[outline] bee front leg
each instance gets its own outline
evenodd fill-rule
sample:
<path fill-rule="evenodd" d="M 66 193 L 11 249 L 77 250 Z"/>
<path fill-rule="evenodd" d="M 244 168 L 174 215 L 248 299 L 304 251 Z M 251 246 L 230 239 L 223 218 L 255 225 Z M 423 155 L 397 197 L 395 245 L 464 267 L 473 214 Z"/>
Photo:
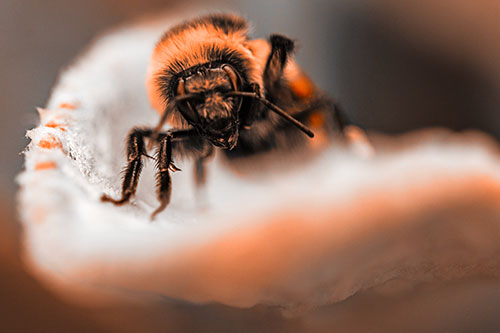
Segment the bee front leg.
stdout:
<path fill-rule="evenodd" d="M 338 103 L 334 102 L 332 103 L 333 113 L 333 117 L 335 125 L 343 136 L 345 136 L 345 129 L 350 123 L 350 122 L 347 116 Z"/>
<path fill-rule="evenodd" d="M 158 199 L 160 202 L 160 206 L 152 213 L 151 218 L 152 220 L 167 207 L 170 201 L 171 193 L 171 179 L 170 172 L 180 171 L 180 169 L 175 166 L 172 159 L 172 140 L 181 141 L 189 141 L 190 138 L 198 138 L 199 136 L 197 132 L 193 129 L 183 130 L 174 130 L 158 134 L 156 139 L 159 144 L 159 146 L 156 157 L 157 163 L 157 191 Z"/>
<path fill-rule="evenodd" d="M 333 110 L 332 115 L 334 124 L 338 129 L 343 137 L 357 155 L 366 158 L 371 158 L 375 153 L 375 149 L 368 137 L 364 129 L 355 125 L 351 123 L 346 115 L 340 107 L 338 103 L 331 102 L 331 107 Z"/>
<path fill-rule="evenodd" d="M 122 188 L 122 197 L 118 200 L 112 198 L 106 195 L 102 195 L 101 200 L 104 202 L 110 202 L 116 205 L 121 205 L 129 201 L 136 191 L 139 177 L 143 167 L 142 157 L 147 155 L 144 142 L 144 137 L 151 135 L 151 130 L 135 128 L 129 134 L 127 142 L 127 154 L 128 160 L 123 179 Z"/>
<path fill-rule="evenodd" d="M 163 134 L 158 137 L 159 143 L 159 148 L 157 154 L 157 166 L 158 170 L 157 177 L 157 189 L 158 199 L 160 202 L 160 206 L 151 214 L 151 220 L 154 220 L 155 216 L 166 208 L 170 201 L 171 193 L 171 178 L 169 172 L 170 170 L 175 171 L 179 170 L 172 162 L 172 134 Z"/>
<path fill-rule="evenodd" d="M 206 182 L 206 172 L 205 163 L 208 158 L 213 155 L 214 151 L 213 145 L 212 147 L 211 145 L 207 147 L 207 153 L 200 157 L 196 159 L 195 163 L 194 174 L 195 184 L 197 188 L 198 188 L 205 184 Z"/>

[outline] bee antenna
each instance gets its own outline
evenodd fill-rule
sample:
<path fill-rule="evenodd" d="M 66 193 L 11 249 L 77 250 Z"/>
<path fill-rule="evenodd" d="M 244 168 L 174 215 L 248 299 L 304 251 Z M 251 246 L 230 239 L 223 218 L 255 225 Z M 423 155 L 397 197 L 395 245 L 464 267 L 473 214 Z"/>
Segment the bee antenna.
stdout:
<path fill-rule="evenodd" d="M 191 94 L 187 94 L 180 96 L 175 97 L 175 103 L 181 102 L 187 100 L 193 99 L 198 100 L 203 100 L 203 96 L 202 96 L 199 94 L 193 93 L 189 93 Z"/>
<path fill-rule="evenodd" d="M 225 96 L 231 97 L 232 96 L 250 97 L 256 99 L 264 105 L 269 109 L 282 117 L 291 123 L 307 135 L 312 138 L 315 136 L 311 129 L 301 122 L 294 118 L 276 105 L 264 98 L 255 93 L 251 92 L 233 91 L 225 94 Z"/>

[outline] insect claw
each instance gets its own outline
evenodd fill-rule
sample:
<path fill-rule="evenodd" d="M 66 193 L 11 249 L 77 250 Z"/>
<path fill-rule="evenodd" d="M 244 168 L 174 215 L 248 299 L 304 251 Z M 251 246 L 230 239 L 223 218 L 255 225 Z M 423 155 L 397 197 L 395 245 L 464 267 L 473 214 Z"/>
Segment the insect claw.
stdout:
<path fill-rule="evenodd" d="M 178 171 L 182 171 L 181 169 L 177 167 L 172 163 L 170 163 L 169 167 L 168 167 L 170 171 L 174 172 Z"/>

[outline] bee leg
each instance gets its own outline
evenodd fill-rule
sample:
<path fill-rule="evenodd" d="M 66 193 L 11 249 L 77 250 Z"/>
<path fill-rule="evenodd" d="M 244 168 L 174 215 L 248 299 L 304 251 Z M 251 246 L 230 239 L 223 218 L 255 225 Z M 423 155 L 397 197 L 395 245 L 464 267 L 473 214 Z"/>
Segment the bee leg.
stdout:
<path fill-rule="evenodd" d="M 166 208 L 170 201 L 171 193 L 171 178 L 168 170 L 176 171 L 178 170 L 172 162 L 172 134 L 162 134 L 158 136 L 159 144 L 159 148 L 157 154 L 157 165 L 158 171 L 156 179 L 157 179 L 157 192 L 160 205 L 151 215 L 151 220 L 154 220 L 155 216 Z"/>
<path fill-rule="evenodd" d="M 128 160 L 123 179 L 122 188 L 122 197 L 118 200 L 112 198 L 106 195 L 102 195 L 101 200 L 104 202 L 110 202 L 116 205 L 121 205 L 129 201 L 130 198 L 135 194 L 137 187 L 139 177 L 143 167 L 142 157 L 147 156 L 144 141 L 144 137 L 151 135 L 151 130 L 134 128 L 129 134 L 127 142 L 127 152 Z"/>
<path fill-rule="evenodd" d="M 197 188 L 205 184 L 206 180 L 206 172 L 204 164 L 204 160 L 203 158 L 199 158 L 195 161 L 194 176 L 195 180 L 195 184 Z"/>
<path fill-rule="evenodd" d="M 335 125 L 342 135 L 343 136 L 345 136 L 345 129 L 348 124 L 350 124 L 350 122 L 347 116 L 338 103 L 333 102 L 332 104 L 333 112 L 333 120 Z"/>
<path fill-rule="evenodd" d="M 206 172 L 205 163 L 206 159 L 210 157 L 213 153 L 214 151 L 213 146 L 209 145 L 207 149 L 208 149 L 207 153 L 200 157 L 196 159 L 195 163 L 194 174 L 195 184 L 198 189 L 206 183 Z"/>
<path fill-rule="evenodd" d="M 175 166 L 172 159 L 172 140 L 187 140 L 191 138 L 199 136 L 196 130 L 192 129 L 184 130 L 178 130 L 174 129 L 167 132 L 156 134 L 156 139 L 159 144 L 156 158 L 158 171 L 156 176 L 157 182 L 157 195 L 161 205 L 151 214 L 151 220 L 154 220 L 155 217 L 167 207 L 170 201 L 171 193 L 171 181 L 170 172 L 180 171 L 180 169 Z"/>
<path fill-rule="evenodd" d="M 368 137 L 365 130 L 349 121 L 348 117 L 346 115 L 339 106 L 339 103 L 332 103 L 333 112 L 332 116 L 336 127 L 340 131 L 342 136 L 357 155 L 366 158 L 370 158 L 375 155 L 375 149 Z"/>
<path fill-rule="evenodd" d="M 290 55 L 293 51 L 294 47 L 294 42 L 285 36 L 275 34 L 270 36 L 269 40 L 271 44 L 271 52 L 267 60 L 263 76 L 265 89 L 270 95 L 274 95 L 279 89 L 279 85 L 281 81 L 284 68 Z"/>

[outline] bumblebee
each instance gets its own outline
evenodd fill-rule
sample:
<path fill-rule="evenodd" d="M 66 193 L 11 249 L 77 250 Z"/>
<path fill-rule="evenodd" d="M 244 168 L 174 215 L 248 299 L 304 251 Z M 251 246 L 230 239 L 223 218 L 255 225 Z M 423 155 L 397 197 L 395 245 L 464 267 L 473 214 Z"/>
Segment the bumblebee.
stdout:
<path fill-rule="evenodd" d="M 127 137 L 127 163 L 124 173 L 121 198 L 117 200 L 104 194 L 101 200 L 120 205 L 126 203 L 135 194 L 139 178 L 149 146 L 145 144 L 145 139 L 157 147 L 157 191 L 160 205 L 152 214 L 152 219 L 167 207 L 171 193 L 171 173 L 180 170 L 174 165 L 173 156 L 188 157 L 195 160 L 195 183 L 202 184 L 205 178 L 205 161 L 217 150 L 226 155 L 229 161 L 267 152 L 293 149 L 306 143 L 308 138 L 315 136 L 309 126 L 321 127 L 322 131 L 332 136 L 335 132 L 343 133 L 345 122 L 341 113 L 329 97 L 322 93 L 293 60 L 294 42 L 283 35 L 273 34 L 267 39 L 250 39 L 248 23 L 242 18 L 232 14 L 213 14 L 187 21 L 168 30 L 161 38 L 154 50 L 147 73 L 146 84 L 151 105 L 160 115 L 159 124 L 153 128 L 133 128 Z M 171 126 L 167 131 L 163 129 L 167 123 Z"/>

